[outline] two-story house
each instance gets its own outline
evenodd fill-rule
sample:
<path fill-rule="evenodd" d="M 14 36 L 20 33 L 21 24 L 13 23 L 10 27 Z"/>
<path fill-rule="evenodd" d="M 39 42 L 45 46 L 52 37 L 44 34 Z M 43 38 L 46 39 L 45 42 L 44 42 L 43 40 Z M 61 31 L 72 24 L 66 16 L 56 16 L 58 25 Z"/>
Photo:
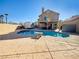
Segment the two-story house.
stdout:
<path fill-rule="evenodd" d="M 57 28 L 57 24 L 59 19 L 59 13 L 56 12 L 48 9 L 49 10 L 44 10 L 44 8 L 42 8 L 42 14 L 40 16 L 39 14 L 38 25 L 40 28 L 51 29 L 56 29 Z"/>

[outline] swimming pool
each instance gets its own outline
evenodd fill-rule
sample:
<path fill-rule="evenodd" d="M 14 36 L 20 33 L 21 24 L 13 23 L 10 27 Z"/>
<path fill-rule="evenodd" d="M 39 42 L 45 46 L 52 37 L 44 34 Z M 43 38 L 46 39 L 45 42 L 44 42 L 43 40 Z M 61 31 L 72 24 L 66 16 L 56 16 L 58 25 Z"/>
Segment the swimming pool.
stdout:
<path fill-rule="evenodd" d="M 33 36 L 38 34 L 36 33 L 42 33 L 43 36 L 49 36 L 60 37 L 64 37 L 62 38 L 67 37 L 69 37 L 69 34 L 65 33 L 62 33 L 49 30 L 33 30 L 29 29 L 31 30 L 23 30 L 18 32 L 18 34 L 20 34 L 22 36 Z"/>

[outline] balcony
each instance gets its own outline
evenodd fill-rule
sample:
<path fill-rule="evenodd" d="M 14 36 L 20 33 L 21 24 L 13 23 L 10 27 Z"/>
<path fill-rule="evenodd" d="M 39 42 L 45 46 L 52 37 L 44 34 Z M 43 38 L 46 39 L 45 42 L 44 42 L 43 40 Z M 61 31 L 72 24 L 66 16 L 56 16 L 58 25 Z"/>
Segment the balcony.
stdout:
<path fill-rule="evenodd" d="M 41 19 L 37 21 L 40 22 L 57 22 L 59 20 L 46 20 L 48 21 Z"/>

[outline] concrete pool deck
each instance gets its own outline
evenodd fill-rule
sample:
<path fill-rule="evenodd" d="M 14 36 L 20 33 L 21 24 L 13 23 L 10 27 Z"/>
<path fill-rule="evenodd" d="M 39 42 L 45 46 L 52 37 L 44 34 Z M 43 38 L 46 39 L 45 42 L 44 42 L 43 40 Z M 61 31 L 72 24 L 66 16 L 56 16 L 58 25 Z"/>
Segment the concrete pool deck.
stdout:
<path fill-rule="evenodd" d="M 79 59 L 79 40 L 76 38 L 79 38 L 79 36 L 75 36 L 73 35 L 69 38 L 64 38 L 66 39 L 62 38 L 58 38 L 49 36 L 43 36 L 39 39 L 38 40 L 34 39 L 29 38 L 31 37 L 25 38 L 21 38 L 15 39 L 9 40 L 11 39 L 7 40 L 1 40 L 0 43 L 0 59 Z M 74 40 L 73 38 L 74 36 Z"/>

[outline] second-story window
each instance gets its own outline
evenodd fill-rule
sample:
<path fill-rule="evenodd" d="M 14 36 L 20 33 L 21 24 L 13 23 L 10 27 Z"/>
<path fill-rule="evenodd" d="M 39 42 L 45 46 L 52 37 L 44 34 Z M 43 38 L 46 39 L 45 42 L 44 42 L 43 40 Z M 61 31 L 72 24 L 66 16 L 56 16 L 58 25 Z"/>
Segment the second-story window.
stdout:
<path fill-rule="evenodd" d="M 48 16 L 45 16 L 44 19 L 47 23 L 48 20 Z"/>

